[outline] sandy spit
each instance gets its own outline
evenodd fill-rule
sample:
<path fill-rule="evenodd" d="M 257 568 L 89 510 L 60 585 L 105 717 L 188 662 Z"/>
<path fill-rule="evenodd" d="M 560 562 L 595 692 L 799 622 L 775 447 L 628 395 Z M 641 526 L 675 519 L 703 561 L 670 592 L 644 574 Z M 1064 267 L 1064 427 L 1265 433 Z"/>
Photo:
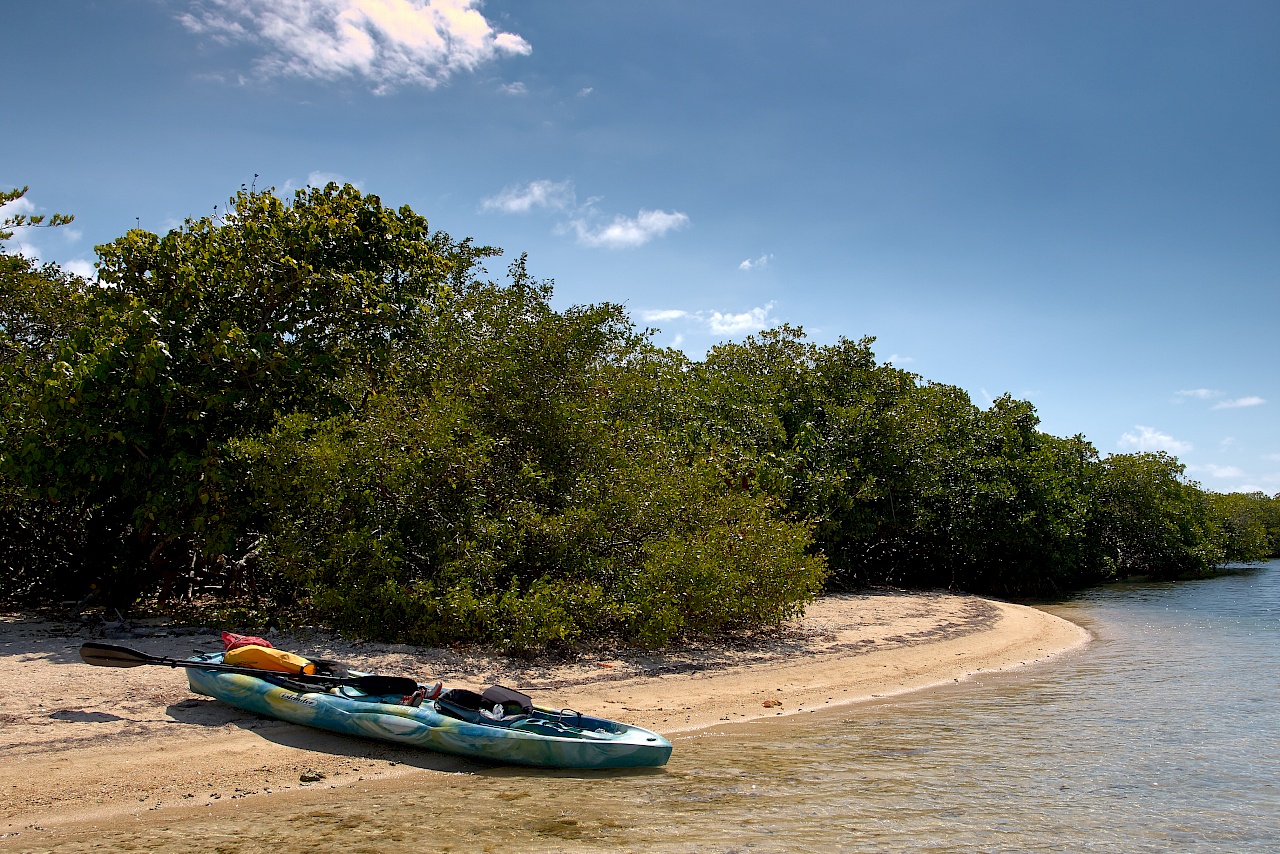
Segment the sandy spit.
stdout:
<path fill-rule="evenodd" d="M 311 730 L 258 717 L 189 692 L 184 671 L 152 666 L 129 669 L 92 668 L 80 662 L 76 649 L 84 640 L 106 640 L 154 654 L 183 657 L 195 650 L 221 650 L 216 634 L 174 634 L 161 625 L 108 632 L 0 614 L 0 844 L 84 820 L 159 820 L 195 807 L 406 776 L 454 773 L 470 767 L 459 759 Z M 539 705 L 567 707 L 633 723 L 666 734 L 858 702 L 1038 662 L 1088 642 L 1089 634 L 1078 626 L 1033 608 L 969 596 L 938 593 L 875 592 L 822 598 L 799 620 L 726 646 L 690 646 L 663 654 L 613 648 L 567 661 L 520 661 L 472 649 L 421 649 L 398 645 L 352 643 L 322 633 L 272 636 L 274 645 L 308 655 L 342 660 L 362 670 L 476 688 L 495 683 L 526 689 Z"/>

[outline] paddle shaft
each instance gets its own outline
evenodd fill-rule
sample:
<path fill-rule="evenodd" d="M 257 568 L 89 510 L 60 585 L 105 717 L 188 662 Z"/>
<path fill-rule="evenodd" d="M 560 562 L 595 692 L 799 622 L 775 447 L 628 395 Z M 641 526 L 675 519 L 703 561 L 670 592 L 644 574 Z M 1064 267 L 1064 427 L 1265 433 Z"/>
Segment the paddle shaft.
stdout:
<path fill-rule="evenodd" d="M 286 679 L 293 682 L 321 686 L 351 686 L 371 695 L 411 694 L 418 690 L 418 683 L 411 678 L 374 675 L 343 677 L 276 671 L 188 659 L 178 659 L 151 655 L 121 646 L 88 642 L 81 645 L 80 654 L 85 663 L 97 666 L 122 667 L 149 665 L 190 668 L 247 675 L 265 679 Z"/>

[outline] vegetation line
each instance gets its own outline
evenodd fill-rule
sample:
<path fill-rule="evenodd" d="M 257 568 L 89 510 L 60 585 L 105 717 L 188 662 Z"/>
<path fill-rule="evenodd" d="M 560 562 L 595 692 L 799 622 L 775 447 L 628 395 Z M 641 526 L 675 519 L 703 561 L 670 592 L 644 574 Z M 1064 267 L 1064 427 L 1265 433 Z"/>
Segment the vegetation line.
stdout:
<path fill-rule="evenodd" d="M 982 410 L 962 391 L 876 361 L 870 338 L 819 347 L 788 326 L 712 348 L 701 361 L 654 345 L 619 306 L 607 303 L 553 310 L 551 283 L 531 278 L 522 256 L 495 282 L 484 265 L 501 253 L 437 231 L 406 206 L 394 211 L 352 187 L 333 184 L 280 197 L 242 188 L 223 217 L 192 220 L 163 236 L 136 229 L 100 247 L 97 282 L 12 254 L 0 254 L 0 598 L 16 604 L 67 602 L 124 609 L 146 600 L 177 609 L 201 602 L 252 609 L 264 619 L 316 620 L 357 636 L 432 644 L 476 641 L 515 651 L 579 645 L 602 635 L 652 646 L 789 619 L 821 590 L 887 584 L 1015 595 L 1041 594 L 1134 575 L 1173 577 L 1273 555 L 1280 546 L 1280 496 L 1210 494 L 1185 479 L 1179 461 L 1164 454 L 1100 455 L 1087 440 L 1040 433 L 1034 406 L 1006 395 Z"/>

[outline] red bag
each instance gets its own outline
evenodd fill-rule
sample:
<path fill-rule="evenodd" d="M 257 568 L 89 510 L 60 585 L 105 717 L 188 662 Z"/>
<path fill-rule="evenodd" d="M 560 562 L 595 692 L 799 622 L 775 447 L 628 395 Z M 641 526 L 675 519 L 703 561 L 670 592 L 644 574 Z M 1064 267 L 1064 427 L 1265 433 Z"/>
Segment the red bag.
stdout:
<path fill-rule="evenodd" d="M 245 636 L 223 631 L 221 635 L 226 652 L 245 646 L 258 646 L 268 648 L 272 648 L 272 644 L 268 641 L 260 637 L 252 636 Z"/>

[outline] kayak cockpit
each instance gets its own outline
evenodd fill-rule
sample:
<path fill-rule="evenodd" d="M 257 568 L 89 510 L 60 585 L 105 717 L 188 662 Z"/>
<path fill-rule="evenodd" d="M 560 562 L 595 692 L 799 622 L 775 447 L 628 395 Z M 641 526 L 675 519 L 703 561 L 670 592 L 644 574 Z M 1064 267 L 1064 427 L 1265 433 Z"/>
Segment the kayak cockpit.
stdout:
<path fill-rule="evenodd" d="M 534 707 L 527 696 L 501 686 L 492 686 L 480 694 L 460 687 L 443 691 L 433 702 L 438 713 L 470 723 L 498 727 L 556 737 L 600 739 L 622 736 L 633 728 L 614 721 L 586 716 L 572 709 L 553 710 Z"/>

